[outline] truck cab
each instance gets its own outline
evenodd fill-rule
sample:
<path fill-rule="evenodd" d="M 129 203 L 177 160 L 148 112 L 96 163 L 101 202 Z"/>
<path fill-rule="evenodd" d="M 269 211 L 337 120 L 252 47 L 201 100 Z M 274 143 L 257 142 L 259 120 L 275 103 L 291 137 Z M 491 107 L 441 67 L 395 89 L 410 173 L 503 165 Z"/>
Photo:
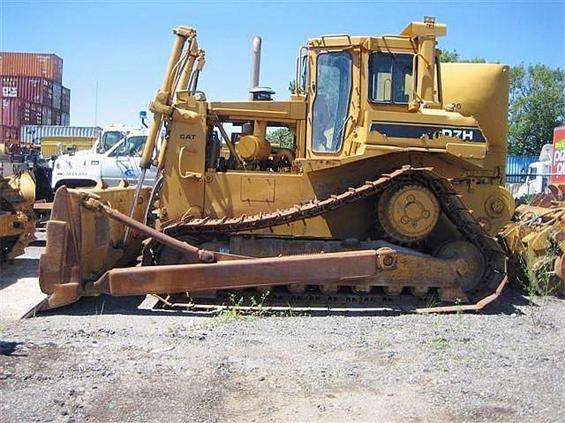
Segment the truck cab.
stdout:
<path fill-rule="evenodd" d="M 95 186 L 100 177 L 100 173 L 97 168 L 101 157 L 127 136 L 132 131 L 138 130 L 141 128 L 116 124 L 105 126 L 91 148 L 61 155 L 56 158 L 52 165 L 51 187 L 55 189 L 64 184 L 68 187 L 84 187 Z"/>
<path fill-rule="evenodd" d="M 147 129 L 131 129 L 124 133 L 113 129 L 102 134 L 100 143 L 88 153 L 61 156 L 55 162 L 53 176 L 51 184 L 54 190 L 64 185 L 70 188 L 81 187 L 94 187 L 100 182 L 107 186 L 117 186 L 122 180 L 131 183 L 135 183 L 140 175 L 139 163 L 142 149 L 147 137 Z M 151 167 L 147 173 L 146 184 L 150 185 L 154 184 L 156 171 Z M 96 152 L 103 150 L 118 137 L 121 138 L 102 153 Z"/>

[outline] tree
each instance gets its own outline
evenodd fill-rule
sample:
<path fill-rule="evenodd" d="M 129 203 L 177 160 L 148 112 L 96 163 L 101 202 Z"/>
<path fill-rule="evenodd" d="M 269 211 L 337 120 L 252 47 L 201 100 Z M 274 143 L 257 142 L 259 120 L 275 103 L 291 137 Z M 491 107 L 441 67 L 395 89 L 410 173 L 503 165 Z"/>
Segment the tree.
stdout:
<path fill-rule="evenodd" d="M 455 50 L 442 50 L 440 56 L 440 62 L 449 63 L 449 62 L 472 63 L 486 63 L 486 60 L 483 58 L 476 57 L 472 59 L 461 59 L 459 53 Z"/>
<path fill-rule="evenodd" d="M 551 142 L 554 128 L 564 123 L 565 103 L 565 73 L 561 68 L 552 69 L 545 65 L 534 65 L 526 66 L 522 64 L 511 69 L 510 76 L 509 139 L 509 154 L 526 155 L 538 155 L 543 145 Z"/>
<path fill-rule="evenodd" d="M 279 128 L 268 134 L 267 133 L 267 138 L 270 143 L 275 145 L 279 145 L 281 148 L 294 149 L 294 136 L 292 132 L 287 128 Z"/>
<path fill-rule="evenodd" d="M 508 150 L 510 154 L 521 155 L 538 155 L 543 145 L 551 141 L 554 128 L 564 124 L 565 102 L 565 71 L 559 68 L 553 69 L 545 65 L 527 65 L 522 64 L 510 68 L 509 118 Z M 440 62 L 465 62 L 484 63 L 485 59 L 479 58 L 468 60 L 461 59 L 458 52 L 446 50 L 441 53 Z"/>
<path fill-rule="evenodd" d="M 446 63 L 455 62 L 459 62 L 459 55 L 455 50 L 449 51 L 451 50 L 442 50 L 439 57 L 441 63 L 442 62 Z"/>

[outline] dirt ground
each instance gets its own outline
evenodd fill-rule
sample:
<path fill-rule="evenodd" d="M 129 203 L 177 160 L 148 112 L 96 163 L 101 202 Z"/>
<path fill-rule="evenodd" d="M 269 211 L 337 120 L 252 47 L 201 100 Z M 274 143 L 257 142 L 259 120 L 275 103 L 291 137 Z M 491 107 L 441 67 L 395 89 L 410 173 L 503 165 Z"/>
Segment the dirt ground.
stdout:
<path fill-rule="evenodd" d="M 105 297 L 84 300 L 74 305 L 30 319 L 16 320 L 3 313 L 0 328 L 0 422 L 43 421 L 98 421 L 291 422 L 498 421 L 565 421 L 564 395 L 565 391 L 565 300 L 553 298 L 529 299 L 516 290 L 508 289 L 495 305 L 482 314 L 438 315 L 390 315 L 384 312 L 371 315 L 240 316 L 228 313 L 213 317 L 196 316 L 190 313 L 148 310 L 137 307 L 143 298 L 113 299 Z M 35 278 L 38 250 L 33 250 L 1 271 L 0 290 L 5 290 L 24 278 Z"/>

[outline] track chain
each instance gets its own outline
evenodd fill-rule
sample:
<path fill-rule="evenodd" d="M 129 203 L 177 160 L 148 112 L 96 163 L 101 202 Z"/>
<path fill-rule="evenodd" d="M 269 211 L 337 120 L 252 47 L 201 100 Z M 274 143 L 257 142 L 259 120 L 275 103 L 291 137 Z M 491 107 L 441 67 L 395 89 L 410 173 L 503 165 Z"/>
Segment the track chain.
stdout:
<path fill-rule="evenodd" d="M 315 217 L 340 208 L 366 198 L 378 195 L 393 183 L 406 181 L 423 185 L 430 189 L 438 198 L 442 211 L 460 232 L 464 239 L 476 246 L 485 258 L 486 268 L 482 282 L 472 294 L 476 296 L 494 291 L 501 283 L 506 276 L 506 256 L 496 240 L 489 235 L 473 216 L 471 211 L 466 207 L 450 181 L 433 172 L 431 168 L 413 168 L 409 166 L 404 166 L 389 174 L 383 174 L 377 179 L 368 181 L 356 188 L 350 188 L 338 195 L 332 195 L 323 200 L 312 200 L 302 204 L 268 213 L 260 213 L 248 216 L 213 218 L 195 218 L 182 220 L 165 228 L 165 232 L 173 236 L 179 233 L 187 234 L 206 233 L 227 234 L 244 231 L 263 229 Z"/>

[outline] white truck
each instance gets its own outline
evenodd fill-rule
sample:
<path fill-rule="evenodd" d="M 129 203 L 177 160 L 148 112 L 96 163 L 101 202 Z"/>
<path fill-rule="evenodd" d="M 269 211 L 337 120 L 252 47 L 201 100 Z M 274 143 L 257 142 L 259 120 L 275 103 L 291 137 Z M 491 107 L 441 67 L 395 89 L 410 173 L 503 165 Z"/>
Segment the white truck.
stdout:
<path fill-rule="evenodd" d="M 554 149 L 553 144 L 544 144 L 540 153 L 538 161 L 531 163 L 528 167 L 525 180 L 518 188 L 514 195 L 515 198 L 520 198 L 526 196 L 545 192 L 549 183 L 551 174 Z"/>
<path fill-rule="evenodd" d="M 117 186 L 122 179 L 130 183 L 136 183 L 140 173 L 140 158 L 147 136 L 147 129 L 130 129 L 126 132 L 116 130 L 103 132 L 98 143 L 94 144 L 93 149 L 73 155 L 63 155 L 56 159 L 54 164 L 51 185 L 54 190 L 64 185 L 70 188 L 95 186 L 99 181 L 103 181 L 107 186 Z M 155 184 L 156 170 L 152 168 L 146 172 L 145 184 L 150 185 Z M 120 134 L 124 134 L 118 141 L 110 145 Z M 111 134 L 105 140 L 103 136 L 107 134 Z"/>

